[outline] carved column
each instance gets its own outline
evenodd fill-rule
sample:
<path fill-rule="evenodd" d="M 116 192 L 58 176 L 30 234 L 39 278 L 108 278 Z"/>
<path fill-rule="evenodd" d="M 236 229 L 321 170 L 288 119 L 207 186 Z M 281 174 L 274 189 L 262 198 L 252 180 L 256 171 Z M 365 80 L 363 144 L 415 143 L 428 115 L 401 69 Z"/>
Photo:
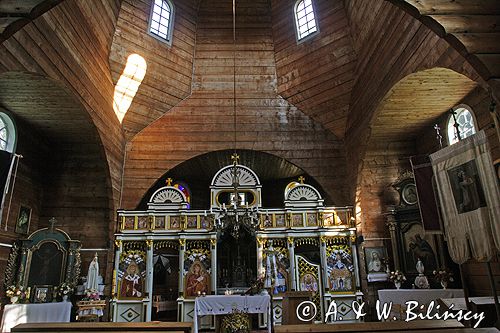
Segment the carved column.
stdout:
<path fill-rule="evenodd" d="M 297 290 L 297 284 L 295 270 L 294 249 L 294 241 L 293 237 L 287 237 L 287 241 L 289 254 L 290 270 L 290 282 L 291 280 L 290 286 L 291 290 Z"/>
<path fill-rule="evenodd" d="M 361 285 L 359 273 L 358 252 L 356 244 L 356 236 L 352 230 L 351 232 L 352 234 L 350 235 L 349 240 L 352 253 L 353 263 L 354 268 L 355 266 L 355 276 L 356 290 L 359 290 L 361 287 Z"/>
<path fill-rule="evenodd" d="M 256 239 L 257 241 L 257 274 L 259 278 L 265 275 L 265 271 L 263 265 L 263 247 L 265 243 L 265 240 L 266 239 L 257 237 Z"/>
<path fill-rule="evenodd" d="M 392 251 L 394 262 L 394 270 L 401 270 L 400 267 L 400 260 L 398 251 L 397 234 L 397 224 L 395 216 L 395 211 L 391 206 L 386 214 L 385 213 L 386 219 L 386 224 L 389 229 L 391 238 Z"/>
<path fill-rule="evenodd" d="M 216 243 L 217 245 L 217 240 L 212 238 L 211 240 L 210 238 L 211 246 L 211 263 L 212 277 L 211 281 L 212 287 L 211 285 L 212 292 L 213 294 L 217 294 L 217 248 Z"/>
<path fill-rule="evenodd" d="M 179 239 L 179 267 L 180 271 L 179 278 L 179 296 L 183 296 L 184 287 L 184 257 L 186 244 L 186 240 L 184 239 Z"/>
<path fill-rule="evenodd" d="M 147 279 L 146 288 L 148 292 L 148 303 L 146 315 L 146 321 L 151 321 L 152 308 L 153 290 L 153 253 L 154 247 L 153 249 L 154 244 L 152 239 L 147 239 L 146 242 L 147 247 L 146 264 Z"/>
<path fill-rule="evenodd" d="M 329 289 L 328 280 L 328 275 L 329 277 L 328 270 L 327 261 L 326 257 L 327 257 L 326 247 L 327 237 L 323 236 L 320 236 L 320 245 L 319 243 L 320 249 L 320 256 L 321 264 L 323 268 L 322 280 L 323 290 L 326 291 Z"/>
<path fill-rule="evenodd" d="M 21 253 L 21 258 L 17 280 L 17 285 L 20 286 L 27 287 L 29 277 L 26 274 L 26 270 L 28 259 L 28 255 L 29 257 L 32 253 L 29 249 L 31 245 L 32 241 L 30 240 L 23 240 L 22 244 Z"/>

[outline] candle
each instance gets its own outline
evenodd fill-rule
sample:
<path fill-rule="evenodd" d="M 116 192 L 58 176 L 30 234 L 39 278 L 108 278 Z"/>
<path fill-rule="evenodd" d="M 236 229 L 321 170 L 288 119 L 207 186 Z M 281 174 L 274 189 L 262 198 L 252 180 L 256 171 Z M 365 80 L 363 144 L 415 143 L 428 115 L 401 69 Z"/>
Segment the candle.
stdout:
<path fill-rule="evenodd" d="M 207 211 L 205 209 L 204 213 L 204 216 L 207 216 Z"/>

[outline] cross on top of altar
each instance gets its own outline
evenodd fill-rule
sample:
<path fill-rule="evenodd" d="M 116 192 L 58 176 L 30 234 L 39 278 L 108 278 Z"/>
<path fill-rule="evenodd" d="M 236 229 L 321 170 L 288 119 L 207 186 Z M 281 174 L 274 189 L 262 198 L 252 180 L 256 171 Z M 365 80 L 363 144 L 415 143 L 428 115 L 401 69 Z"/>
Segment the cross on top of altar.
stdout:
<path fill-rule="evenodd" d="M 57 222 L 57 219 L 55 217 L 51 217 L 53 218 L 49 219 L 50 229 L 51 232 L 55 231 L 54 230 L 54 226 Z"/>

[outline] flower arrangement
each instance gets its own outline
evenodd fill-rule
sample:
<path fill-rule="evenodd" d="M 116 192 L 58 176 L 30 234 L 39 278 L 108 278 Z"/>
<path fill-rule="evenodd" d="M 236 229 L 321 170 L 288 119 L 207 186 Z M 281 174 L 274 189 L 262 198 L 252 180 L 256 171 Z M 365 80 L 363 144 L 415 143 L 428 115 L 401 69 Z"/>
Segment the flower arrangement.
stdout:
<path fill-rule="evenodd" d="M 395 271 L 390 272 L 389 276 L 389 280 L 392 282 L 397 283 L 401 283 L 407 280 L 403 273 L 398 270 L 397 270 Z"/>
<path fill-rule="evenodd" d="M 435 278 L 437 282 L 441 283 L 445 282 L 443 283 L 454 282 L 453 275 L 449 269 L 447 268 L 441 268 L 443 269 L 435 270 L 433 272 L 434 278 Z"/>
<path fill-rule="evenodd" d="M 23 298 L 26 294 L 23 287 L 22 286 L 18 286 L 12 285 L 8 287 L 6 291 L 6 296 L 10 298 L 12 297 L 16 297 Z"/>
<path fill-rule="evenodd" d="M 96 301 L 100 300 L 99 292 L 95 289 L 86 289 L 84 293 L 85 295 L 83 299 L 83 300 L 88 301 Z"/>
<path fill-rule="evenodd" d="M 62 297 L 64 296 L 68 296 L 73 292 L 74 288 L 71 284 L 65 282 L 56 288 L 56 290 L 57 294 Z"/>

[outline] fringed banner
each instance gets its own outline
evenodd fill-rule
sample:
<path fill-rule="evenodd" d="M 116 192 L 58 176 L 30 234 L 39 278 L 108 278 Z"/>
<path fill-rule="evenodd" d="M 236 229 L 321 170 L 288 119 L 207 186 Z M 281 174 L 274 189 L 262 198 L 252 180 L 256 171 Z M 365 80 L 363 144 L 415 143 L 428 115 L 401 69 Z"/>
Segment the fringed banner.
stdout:
<path fill-rule="evenodd" d="M 474 135 L 434 153 L 430 157 L 436 179 L 446 236 L 451 257 L 457 264 L 462 264 L 471 257 L 479 261 L 489 261 L 500 248 L 500 192 L 489 149 L 485 132 L 482 131 Z"/>

